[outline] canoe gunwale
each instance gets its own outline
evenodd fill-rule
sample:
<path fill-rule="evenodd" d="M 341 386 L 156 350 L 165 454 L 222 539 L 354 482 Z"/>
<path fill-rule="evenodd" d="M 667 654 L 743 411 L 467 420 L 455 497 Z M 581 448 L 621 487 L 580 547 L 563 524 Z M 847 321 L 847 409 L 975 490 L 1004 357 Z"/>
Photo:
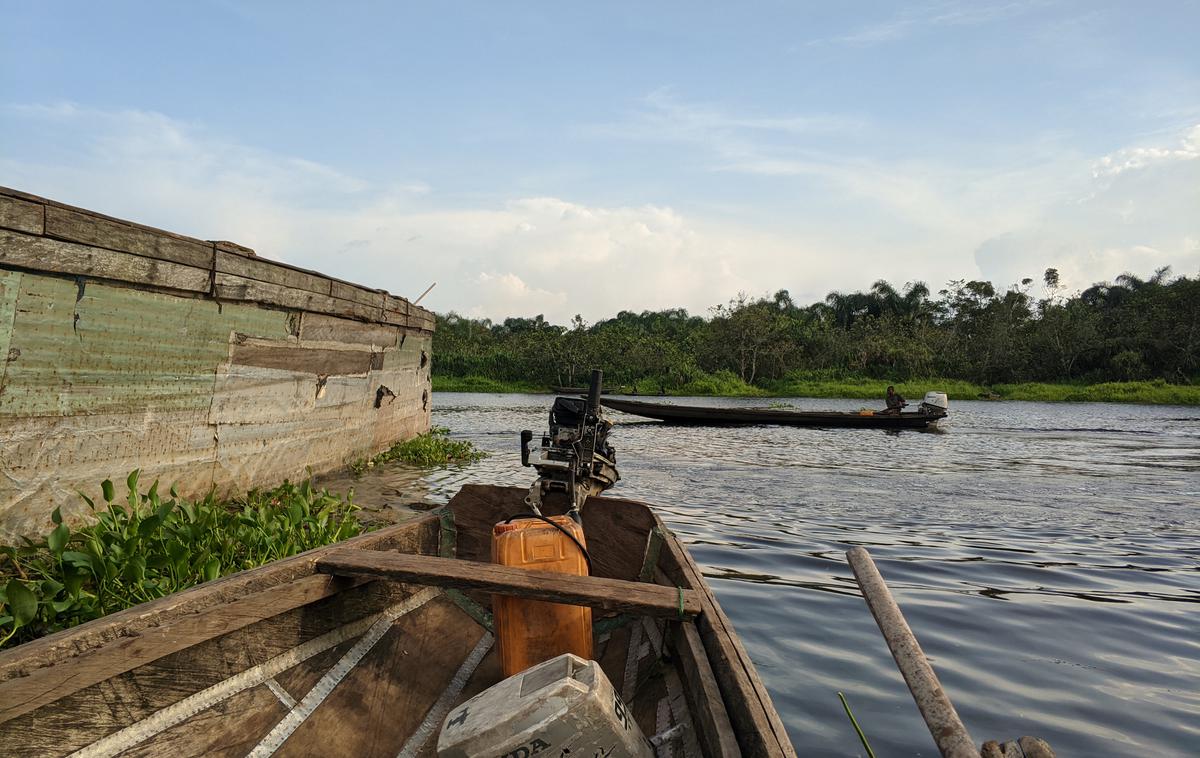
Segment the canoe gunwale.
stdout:
<path fill-rule="evenodd" d="M 286 559 L 214 580 L 0 652 L 0 724 L 92 685 L 203 642 L 253 624 L 269 616 L 299 608 L 363 584 L 362 580 L 318 576 L 314 567 L 321 552 L 328 548 L 317 548 Z M 340 545 L 379 550 L 396 549 L 428 534 L 436 519 L 426 518 L 348 539 Z M 225 619 L 211 617 L 211 612 L 236 610 Z M 58 667 L 68 663 L 74 668 L 70 673 Z"/>

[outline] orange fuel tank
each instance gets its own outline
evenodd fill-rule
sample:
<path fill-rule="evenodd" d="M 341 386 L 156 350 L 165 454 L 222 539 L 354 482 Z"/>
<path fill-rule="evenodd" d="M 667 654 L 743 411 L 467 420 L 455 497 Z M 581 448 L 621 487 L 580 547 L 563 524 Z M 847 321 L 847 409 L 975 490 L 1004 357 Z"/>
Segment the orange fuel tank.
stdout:
<path fill-rule="evenodd" d="M 543 661 L 569 652 L 587 660 L 592 658 L 593 649 L 591 608 L 495 595 L 493 599 L 494 624 L 504 677 L 511 676 Z M 492 540 L 492 558 L 494 563 L 543 571 L 580 575 L 588 575 L 586 559 L 579 547 L 561 531 L 538 519 L 525 518 L 495 525 Z M 572 534 L 580 544 L 586 546 L 582 527 L 568 516 L 550 516 L 553 522 Z"/>

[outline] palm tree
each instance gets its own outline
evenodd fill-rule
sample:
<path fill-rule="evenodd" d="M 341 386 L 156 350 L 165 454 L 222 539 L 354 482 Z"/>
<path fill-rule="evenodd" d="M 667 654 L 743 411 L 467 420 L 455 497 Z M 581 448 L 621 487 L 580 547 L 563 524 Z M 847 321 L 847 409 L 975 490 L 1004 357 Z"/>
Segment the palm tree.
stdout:
<path fill-rule="evenodd" d="M 928 299 L 931 291 L 923 281 L 906 283 L 902 300 L 903 316 L 907 319 L 914 322 L 922 322 L 928 320 L 932 315 L 932 309 Z"/>
<path fill-rule="evenodd" d="M 871 310 L 873 315 L 878 316 L 890 314 L 899 314 L 902 309 L 902 299 L 900 294 L 885 280 L 880 279 L 872 284 L 870 291 L 873 301 Z"/>

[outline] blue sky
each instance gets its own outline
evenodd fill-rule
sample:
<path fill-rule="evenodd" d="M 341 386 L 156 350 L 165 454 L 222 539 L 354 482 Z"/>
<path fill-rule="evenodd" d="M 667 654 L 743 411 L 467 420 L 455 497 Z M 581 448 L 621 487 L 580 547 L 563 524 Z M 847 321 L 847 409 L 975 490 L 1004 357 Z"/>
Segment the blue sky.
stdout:
<path fill-rule="evenodd" d="M 742 291 L 756 296 L 786 287 L 802 303 L 822 298 L 829 290 L 867 288 L 875 278 L 927 281 L 935 290 L 952 278 L 989 278 L 1002 286 L 1056 265 L 1071 288 L 1164 265 L 1191 276 L 1200 269 L 1200 3 L 1027 2 L 651 4 L 475 3 L 21 3 L 4 0 L 0 47 L 0 183 L 201 238 L 238 240 L 269 256 L 413 297 L 437 280 L 426 305 L 481 316 L 605 317 L 620 310 L 684 306 L 697 313 Z"/>

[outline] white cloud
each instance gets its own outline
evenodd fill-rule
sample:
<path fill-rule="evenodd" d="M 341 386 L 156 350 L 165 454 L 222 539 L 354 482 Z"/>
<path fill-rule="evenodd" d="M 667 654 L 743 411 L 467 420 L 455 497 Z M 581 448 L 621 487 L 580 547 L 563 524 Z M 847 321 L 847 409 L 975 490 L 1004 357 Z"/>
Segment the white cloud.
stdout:
<path fill-rule="evenodd" d="M 983 275 L 1004 284 L 1025 276 L 1037 276 L 1045 267 L 1058 267 L 1065 287 L 1079 290 L 1101 280 L 1110 280 L 1126 271 L 1144 275 L 1162 266 L 1171 266 L 1176 273 L 1195 276 L 1200 269 L 1200 161 L 1200 125 L 1195 125 L 1170 138 L 1165 145 L 1138 145 L 1118 150 L 1093 162 L 1090 180 L 1082 191 L 1045 206 L 1036 219 L 1007 233 L 990 238 L 978 247 L 975 257 Z"/>
<path fill-rule="evenodd" d="M 562 323 L 578 312 L 592 321 L 625 309 L 686 307 L 698 313 L 742 290 L 764 293 L 804 273 L 825 270 L 794 255 L 798 241 L 704 224 L 663 206 L 596 207 L 552 197 L 517 198 L 497 204 L 444 207 L 425 183 L 415 180 L 381 188 L 325 165 L 236 144 L 207 133 L 201 126 L 142 111 L 104 111 L 61 105 L 8 107 L 1 113 L 7 120 L 24 122 L 21 134 L 37 133 L 38 139 L 0 158 L 0 183 L 124 218 L 207 239 L 229 239 L 256 249 L 259 254 L 414 298 L 434 280 L 440 284 L 422 303 L 436 309 L 494 318 L 541 313 Z"/>
<path fill-rule="evenodd" d="M 936 287 L 950 278 L 982 277 L 1002 286 L 1028 276 L 1037 277 L 1046 267 L 1058 267 L 1066 285 L 1080 288 L 1127 271 L 1147 273 L 1162 265 L 1172 265 L 1178 273 L 1194 273 L 1200 265 L 1194 241 L 1200 230 L 1200 123 L 1189 127 L 1157 144 L 1135 144 L 1096 159 L 1058 138 L 1042 143 L 993 147 L 987 154 L 955 165 L 929 159 L 905 158 L 882 160 L 810 149 L 805 134 L 784 134 L 785 139 L 761 139 L 758 133 L 783 120 L 767 117 L 743 118 L 711 107 L 689 106 L 674 99 L 651 99 L 656 128 L 651 139 L 680 141 L 707 151 L 710 170 L 763 178 L 793 190 L 803 186 L 806 196 L 826 199 L 840 218 L 814 219 L 827 245 L 806 248 L 836 252 L 848 267 L 835 287 L 864 287 L 866 278 L 926 279 Z M 938 23 L 959 23 L 959 17 L 946 9 L 946 18 L 929 16 Z M 962 22 L 983 20 L 965 11 Z M 968 251 L 975 251 L 974 266 L 966 265 Z"/>
<path fill-rule="evenodd" d="M 831 43 L 855 46 L 869 46 L 903 39 L 923 29 L 933 27 L 946 27 L 975 26 L 1022 14 L 1047 4 L 1036 0 L 1028 0 L 1016 2 L 986 2 L 982 0 L 971 0 L 965 3 L 960 0 L 939 2 L 905 8 L 886 21 L 866 26 L 844 35 L 809 41 L 809 46 Z"/>
<path fill-rule="evenodd" d="M 1160 146 L 1150 145 L 1125 148 L 1100 158 L 1093 166 L 1093 175 L 1096 179 L 1114 177 L 1126 171 L 1143 169 L 1158 164 L 1177 161 L 1187 161 L 1200 159 L 1200 123 L 1184 133 L 1175 146 Z"/>
<path fill-rule="evenodd" d="M 874 279 L 927 280 L 935 289 L 950 278 L 985 276 L 1002 285 L 1056 265 L 1073 287 L 1128 270 L 1145 273 L 1167 263 L 1186 274 L 1200 264 L 1200 161 L 1146 157 L 1194 149 L 1200 126 L 1164 146 L 1138 145 L 1114 153 L 1110 164 L 1056 150 L 1052 161 L 1029 154 L 1024 168 L 952 167 L 914 161 L 883 162 L 798 151 L 782 141 L 749 139 L 764 132 L 794 140 L 805 132 L 802 116 L 739 116 L 677 102 L 656 112 L 665 120 L 656 139 L 690 140 L 710 157 L 710 168 L 775 182 L 811 185 L 791 216 L 768 231 L 735 222 L 736 209 L 721 222 L 661 204 L 596 206 L 556 197 L 517 197 L 504 201 L 447 204 L 427 183 L 409 178 L 384 187 L 321 164 L 235 143 L 156 112 L 87 110 L 70 104 L 10 107 L 0 111 L 0 130 L 22 135 L 0 161 L 0 183 L 133 220 L 204 238 L 234 240 L 275 258 L 410 297 L 439 282 L 423 305 L 493 319 L 541 314 L 561 324 L 578 312 L 591 321 L 629 310 L 685 307 L 697 314 L 741 291 L 763 295 L 785 287 L 801 302 L 819 300 L 831 289 L 864 288 Z M 1139 165 L 1092 177 L 1091 164 L 1122 166 Z M 817 212 L 804 204 L 811 197 L 825 203 Z"/>
<path fill-rule="evenodd" d="M 660 88 L 641 98 L 640 109 L 622 122 L 586 126 L 582 131 L 586 136 L 647 142 L 662 142 L 688 145 L 711 151 L 726 161 L 750 160 L 757 154 L 758 145 L 818 136 L 846 135 L 860 132 L 867 126 L 863 119 L 852 116 L 824 113 L 795 113 L 780 115 L 734 114 L 712 104 L 690 102 L 677 98 L 669 88 Z"/>

